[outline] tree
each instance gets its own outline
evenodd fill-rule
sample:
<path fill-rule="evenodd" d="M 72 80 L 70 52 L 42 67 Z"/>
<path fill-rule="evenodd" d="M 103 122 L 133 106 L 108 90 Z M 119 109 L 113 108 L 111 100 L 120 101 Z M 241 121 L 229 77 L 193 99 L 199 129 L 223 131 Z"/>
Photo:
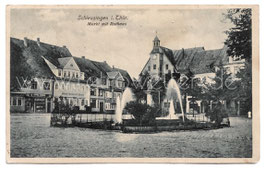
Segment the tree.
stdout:
<path fill-rule="evenodd" d="M 245 67 L 238 72 L 237 75 L 238 78 L 241 79 L 241 85 L 238 91 L 239 99 L 246 101 L 242 114 L 252 110 L 252 10 L 249 8 L 245 8 L 243 9 L 232 9 L 228 10 L 226 14 L 224 14 L 226 18 L 230 20 L 233 24 L 233 27 L 229 29 L 226 33 L 228 37 L 225 42 L 228 47 L 227 54 L 236 58 L 240 60 L 245 58 Z"/>
<path fill-rule="evenodd" d="M 228 36 L 224 44 L 228 46 L 228 48 L 227 52 L 229 56 L 234 56 L 239 59 L 246 59 L 247 61 L 251 61 L 252 55 L 252 12 L 250 8 L 241 9 L 237 8 L 238 9 L 229 9 L 226 14 L 224 14 L 226 18 L 230 20 L 233 24 L 234 26 L 227 31 L 225 32 Z"/>
<path fill-rule="evenodd" d="M 157 109 L 157 108 L 150 106 L 149 105 L 140 103 L 135 101 L 128 102 L 125 108 L 129 113 L 133 115 L 134 119 L 135 122 L 140 125 L 153 125 L 155 121 L 155 115 L 158 110 Z"/>

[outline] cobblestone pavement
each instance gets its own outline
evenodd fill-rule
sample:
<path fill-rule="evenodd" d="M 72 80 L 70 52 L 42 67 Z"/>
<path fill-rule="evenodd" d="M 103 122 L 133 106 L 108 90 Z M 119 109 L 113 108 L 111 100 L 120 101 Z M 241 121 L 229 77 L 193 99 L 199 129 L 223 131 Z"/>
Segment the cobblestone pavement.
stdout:
<path fill-rule="evenodd" d="M 231 127 L 212 130 L 184 131 L 166 132 L 146 134 L 126 134 L 119 131 L 109 131 L 81 128 L 62 128 L 50 127 L 50 116 L 42 114 L 11 114 L 11 157 L 181 157 L 194 158 L 192 157 L 215 158 L 219 157 L 224 158 L 248 158 L 252 156 L 252 124 L 250 119 L 235 117 L 230 118 L 231 123 Z"/>

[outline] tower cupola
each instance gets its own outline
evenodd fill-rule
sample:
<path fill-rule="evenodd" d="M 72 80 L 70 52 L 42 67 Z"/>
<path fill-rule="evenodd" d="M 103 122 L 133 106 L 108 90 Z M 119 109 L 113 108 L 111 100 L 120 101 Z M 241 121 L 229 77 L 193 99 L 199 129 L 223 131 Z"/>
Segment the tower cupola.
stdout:
<path fill-rule="evenodd" d="M 157 35 L 156 36 L 153 41 L 155 49 L 156 47 L 157 49 L 160 45 L 160 41 Z"/>

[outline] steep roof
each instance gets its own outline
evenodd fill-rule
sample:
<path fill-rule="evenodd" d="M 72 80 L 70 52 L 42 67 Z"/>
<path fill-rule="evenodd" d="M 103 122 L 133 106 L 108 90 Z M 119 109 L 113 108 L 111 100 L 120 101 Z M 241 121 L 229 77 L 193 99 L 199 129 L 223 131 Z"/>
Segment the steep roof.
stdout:
<path fill-rule="evenodd" d="M 43 50 L 38 46 L 36 42 L 31 40 L 27 40 L 27 46 L 24 45 L 24 41 L 19 39 L 14 38 L 10 38 L 10 59 L 11 69 L 10 73 L 11 83 L 11 90 L 19 90 L 20 86 L 19 83 L 21 83 L 22 78 L 27 78 L 27 79 L 35 77 L 48 78 L 53 78 L 54 76 L 50 69 L 42 57 L 45 54 L 49 52 L 47 50 Z M 20 82 L 18 82 L 17 77 L 18 77 Z M 51 50 L 50 53 L 52 53 Z"/>
<path fill-rule="evenodd" d="M 100 77 L 101 75 L 101 70 L 93 63 L 94 62 L 88 59 L 76 57 L 73 57 L 78 66 L 81 71 L 85 73 L 85 78 L 88 79 L 86 78 L 94 76 L 96 77 Z"/>
<path fill-rule="evenodd" d="M 113 70 L 118 71 L 119 71 L 127 83 L 127 86 L 130 86 L 133 82 L 128 72 L 125 70 L 119 68 L 115 68 L 114 66 Z"/>
<path fill-rule="evenodd" d="M 106 72 L 108 72 L 112 71 L 112 68 L 105 62 L 104 62 L 90 61 L 100 70 L 100 71 L 106 75 L 107 75 Z"/>
<path fill-rule="evenodd" d="M 181 71 L 186 71 L 191 67 L 191 63 L 198 52 L 204 51 L 204 48 L 202 47 L 198 47 L 196 48 L 190 48 L 177 50 L 173 50 L 173 58 L 175 65 L 176 70 Z"/>
<path fill-rule="evenodd" d="M 204 50 L 204 48 L 200 48 L 186 49 L 180 52 L 180 50 L 178 51 L 174 51 L 175 55 L 176 62 L 175 66 L 177 70 L 181 72 L 189 70 L 190 71 L 194 74 L 210 73 L 214 71 L 213 70 L 214 66 L 224 65 L 228 63 L 228 57 L 226 52 L 227 48 L 228 47 L 225 47 L 221 49 L 209 50 Z"/>
<path fill-rule="evenodd" d="M 24 44 L 24 42 L 25 41 L 14 38 L 11 38 L 10 43 L 11 43 L 10 50 L 13 51 L 15 46 L 20 49 L 20 52 L 15 54 L 17 55 L 15 56 L 19 55 L 24 58 L 24 60 L 30 67 L 31 73 L 32 73 L 34 77 L 46 77 L 48 78 L 53 77 L 53 74 L 48 66 L 45 62 L 42 56 L 48 53 L 53 53 L 52 51 L 44 50 L 37 45 L 36 41 L 28 40 L 27 41 L 27 48 Z M 16 59 L 11 56 L 11 59 Z M 22 63 L 20 64 L 24 64 L 26 63 Z"/>

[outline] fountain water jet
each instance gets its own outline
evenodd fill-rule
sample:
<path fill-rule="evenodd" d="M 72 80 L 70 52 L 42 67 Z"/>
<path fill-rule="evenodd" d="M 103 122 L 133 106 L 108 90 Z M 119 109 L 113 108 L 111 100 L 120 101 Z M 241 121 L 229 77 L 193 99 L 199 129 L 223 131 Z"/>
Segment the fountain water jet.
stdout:
<path fill-rule="evenodd" d="M 122 116 L 123 110 L 126 105 L 126 103 L 127 103 L 133 100 L 133 95 L 131 89 L 127 87 L 123 93 L 122 96 L 121 100 L 119 96 L 118 96 L 116 100 L 116 105 L 115 118 L 115 122 L 117 123 L 121 123 L 122 121 Z"/>
<path fill-rule="evenodd" d="M 181 94 L 179 87 L 175 80 L 172 77 L 168 83 L 167 90 L 167 97 L 170 97 L 171 100 L 170 104 L 169 113 L 170 116 L 175 113 L 174 110 L 173 99 L 177 99 L 179 100 L 180 108 L 181 109 L 183 122 L 184 122 L 185 118 L 184 119 L 184 114 L 182 101 Z M 175 95 L 172 94 L 177 94 Z M 172 107 L 171 105 L 172 103 Z"/>

